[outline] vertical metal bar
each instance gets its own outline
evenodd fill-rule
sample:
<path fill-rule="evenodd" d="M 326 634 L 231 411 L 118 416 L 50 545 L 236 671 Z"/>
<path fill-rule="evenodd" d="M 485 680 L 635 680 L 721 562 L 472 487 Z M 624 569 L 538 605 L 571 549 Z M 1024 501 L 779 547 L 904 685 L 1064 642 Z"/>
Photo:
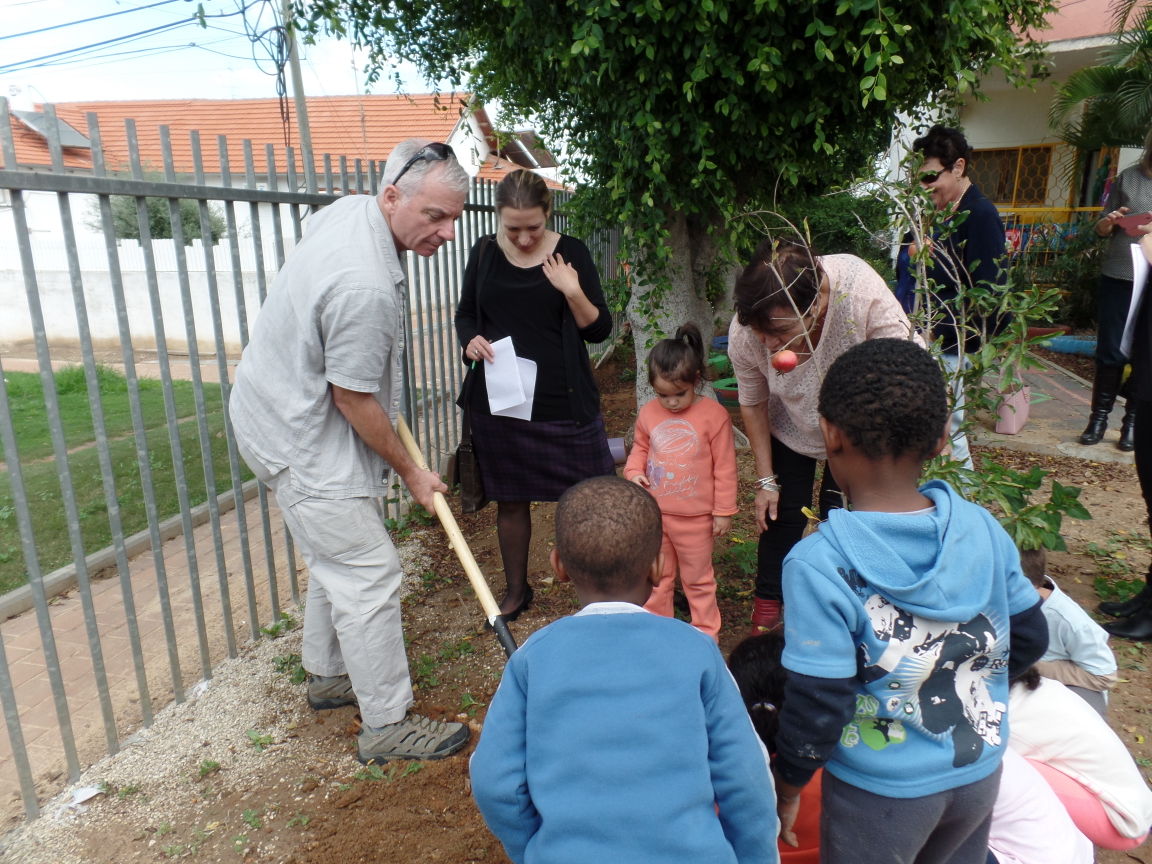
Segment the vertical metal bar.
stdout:
<path fill-rule="evenodd" d="M 339 157 L 340 179 L 340 187 L 342 194 L 348 195 L 350 191 L 347 158 L 344 154 Z"/>
<path fill-rule="evenodd" d="M 437 280 L 437 266 L 443 254 L 438 250 L 434 258 L 423 260 L 425 318 L 427 322 L 425 330 L 426 356 L 428 360 L 424 374 L 429 428 L 426 430 L 423 446 L 426 464 L 434 464 L 431 454 L 440 450 L 440 428 L 438 407 L 442 399 L 441 377 L 440 372 L 442 365 L 439 349 L 439 333 L 441 316 L 441 307 L 433 301 L 433 282 Z"/>
<path fill-rule="evenodd" d="M 232 489 L 248 606 L 251 638 L 257 638 L 260 624 L 254 583 L 248 576 L 251 571 L 244 497 L 239 478 L 239 458 L 227 409 L 230 387 L 226 348 L 221 315 L 214 249 L 215 241 L 208 202 L 199 198 L 197 204 L 208 297 L 216 357 L 216 369 L 221 395 L 225 443 L 229 464 L 230 484 Z M 221 608 L 224 618 L 226 634 L 232 637 L 229 641 L 230 650 L 234 650 L 234 641 L 228 568 L 221 534 L 217 546 L 217 553 L 221 587 Z M 195 180 L 200 187 L 206 185 L 200 138 L 198 131 L 189 133 Z M 211 508 L 216 507 L 219 520 L 217 497 L 214 462 L 210 442 L 206 463 L 212 466 L 213 485 L 207 492 Z"/>
<path fill-rule="evenodd" d="M 9 666 L 3 640 L 0 638 L 0 705 L 3 709 L 18 780 L 20 788 L 20 793 L 26 816 L 30 819 L 35 819 L 39 814 L 39 810 L 31 768 L 27 752 L 27 747 L 22 730 Z"/>
<path fill-rule="evenodd" d="M 168 198 L 167 202 L 172 231 L 172 244 L 177 266 L 177 275 L 183 312 L 189 364 L 206 497 L 214 546 L 220 599 L 224 613 L 224 632 L 229 656 L 234 658 L 236 650 L 226 563 L 224 558 L 212 447 L 212 436 L 207 424 L 207 417 L 200 363 L 198 340 L 182 222 L 180 198 Z M 166 181 L 175 182 L 176 178 L 172 154 L 169 127 L 163 124 L 159 128 L 162 154 Z M 198 591 L 191 599 L 199 617 L 204 618 L 202 595 Z M 210 679 L 212 675 L 210 656 L 205 652 L 202 656 L 204 679 Z"/>
<path fill-rule="evenodd" d="M 259 300 L 262 305 L 267 293 L 267 276 L 264 264 L 264 253 L 261 228 L 262 222 L 260 214 L 259 202 L 252 201 L 249 205 L 250 226 L 255 262 L 258 293 Z M 247 188 L 254 189 L 258 188 L 255 172 L 254 161 L 251 140 L 243 139 L 243 146 L 246 180 Z"/>
<path fill-rule="evenodd" d="M 64 241 L 76 321 L 82 355 L 95 442 L 109 524 L 113 542 L 123 548 L 123 533 L 103 410 L 98 373 L 93 348 L 69 194 L 61 191 L 56 197 Z M 69 526 L 82 610 L 104 727 L 106 744 L 110 755 L 119 751 L 119 741 L 115 715 L 109 692 L 107 673 L 86 560 L 86 553 L 77 512 L 77 523 Z M 45 105 L 45 114 L 48 121 L 48 143 L 54 172 L 63 173 L 64 164 L 54 106 Z M 65 496 L 65 508 L 75 507 L 74 491 L 70 490 Z M 59 474 L 64 481 L 64 471 Z"/>
<path fill-rule="evenodd" d="M 2 363 L 0 361 L 0 448 L 9 471 L 18 527 L 24 552 L 26 568 L 35 594 L 37 582 L 42 593 L 41 575 L 35 556 L 35 545 L 12 421 Z M 20 788 L 20 793 L 26 816 L 31 819 L 39 815 L 36 791 L 21 724 L 8 662 L 2 639 L 0 639 L 0 698 Z M 5 165 L 15 168 L 17 163 L 11 129 L 8 101 L 0 95 L 0 149 Z"/>
<path fill-rule="evenodd" d="M 224 418 L 233 495 L 242 556 L 243 575 L 251 616 L 252 601 L 255 597 L 255 576 L 251 552 L 242 475 L 243 471 L 228 410 L 231 389 L 227 382 L 228 358 L 224 356 L 225 348 L 221 339 L 216 346 L 221 366 L 220 377 L 222 382 L 225 413 Z M 245 294 L 239 244 L 239 236 L 233 200 L 229 198 L 224 201 L 226 227 L 238 329 L 241 347 L 248 343 L 248 330 Z M 232 179 L 227 138 L 221 134 L 217 139 L 222 186 L 232 188 Z M 279 618 L 280 608 L 274 563 L 269 571 L 269 586 L 272 620 Z M 267 533 L 270 529 L 265 499 L 261 497 L 261 520 Z M 266 555 L 273 555 L 270 538 L 266 537 Z M 257 481 L 258 489 L 263 486 Z"/>
<path fill-rule="evenodd" d="M 281 212 L 279 204 L 272 204 L 272 215 L 277 273 L 284 263 L 285 257 Z M 273 145 L 267 143 L 265 148 L 266 160 L 268 189 L 276 192 L 278 188 L 277 178 L 275 152 Z"/>
<path fill-rule="evenodd" d="M 261 305 L 267 296 L 267 280 L 264 262 L 264 252 L 262 236 L 262 220 L 259 202 L 252 201 L 249 205 L 249 216 L 259 301 Z M 270 584 L 276 584 L 277 572 L 266 485 L 258 482 L 258 493 L 265 553 L 265 560 Z M 242 146 L 245 170 L 245 181 L 249 189 L 256 189 L 258 185 L 256 178 L 252 145 L 250 140 L 245 139 Z M 289 565 L 292 569 L 292 579 L 295 580 L 294 567 L 289 546 Z M 245 330 L 242 334 L 243 345 L 247 344 L 248 334 Z M 298 598 L 294 593 L 294 598 L 298 603 Z"/>
<path fill-rule="evenodd" d="M 138 380 L 110 196 L 102 192 L 97 198 L 121 349 L 121 356 L 128 392 L 129 406 L 136 446 L 138 468 L 142 479 L 142 488 L 152 486 L 149 450 L 141 406 Z M 124 543 L 116 540 L 114 534 L 114 548 L 131 654 L 135 673 L 143 724 L 148 727 L 154 721 L 129 563 Z M 97 113 L 87 113 L 93 175 L 98 178 L 107 176 Z M 163 557 L 157 509 L 146 501 L 146 514 L 153 545 L 156 573 L 163 572 Z"/>
<path fill-rule="evenodd" d="M 355 170 L 356 192 L 359 194 L 363 194 L 365 190 L 365 180 L 363 168 L 363 160 L 359 158 L 355 158 Z"/>
<path fill-rule="evenodd" d="M 288 145 L 285 149 L 288 191 L 294 192 L 298 190 L 294 148 Z M 300 205 L 294 202 L 289 205 L 289 210 L 293 225 L 293 234 L 295 243 L 299 243 L 302 235 L 302 231 L 300 211 Z"/>
<path fill-rule="evenodd" d="M 273 226 L 273 234 L 277 273 L 282 268 L 285 260 L 281 212 L 279 204 L 274 204 L 271 209 L 271 215 Z M 272 144 L 267 144 L 265 150 L 267 169 L 268 187 L 272 192 L 277 190 L 277 178 L 275 152 Z M 288 540 L 286 547 L 289 570 L 293 584 L 293 597 L 297 596 L 298 592 L 294 548 L 290 533 L 285 525 L 285 535 Z"/>
<path fill-rule="evenodd" d="M 325 182 L 325 191 L 329 194 L 334 194 L 332 159 L 331 154 L 325 153 L 323 159 Z"/>
<path fill-rule="evenodd" d="M 82 543 L 78 536 L 79 517 L 76 509 L 54 380 L 30 241 L 25 204 L 21 190 L 11 190 L 10 199 L 30 315 L 32 320 L 38 362 L 54 455 L 68 522 L 68 531 L 75 557 L 82 562 L 84 557 Z M 22 508 L 27 525 L 20 530 L 29 584 L 32 590 L 53 700 L 67 764 L 69 778 L 73 781 L 79 777 L 80 770 L 68 704 L 39 565 L 26 500 L 22 500 L 22 482 L 15 484 L 16 474 L 12 474 L 14 499 L 19 520 Z M 12 433 L 12 458 L 6 457 L 10 473 L 20 469 Z"/>
<path fill-rule="evenodd" d="M 183 450 L 179 435 L 163 313 L 146 199 L 136 195 L 137 226 L 144 260 L 157 354 L 163 389 L 169 446 L 173 462 L 172 468 L 182 515 L 190 586 L 193 593 L 199 596 L 199 576 L 194 543 L 191 533 L 191 521 L 188 517 L 188 495 L 183 463 Z M 175 701 L 184 702 L 183 678 L 180 667 L 166 570 L 157 569 L 158 591 L 168 650 Z M 125 122 L 132 178 L 139 180 L 144 179 L 137 138 L 135 121 L 129 117 Z M 201 616 L 196 623 L 202 658 L 206 655 L 207 636 Z M 149 506 L 155 507 L 154 490 L 149 473 L 145 490 L 146 500 L 153 499 Z"/>
<path fill-rule="evenodd" d="M 409 343 L 409 352 L 414 354 L 419 350 L 420 370 L 419 375 L 414 378 L 415 388 L 419 396 L 417 403 L 419 414 L 410 414 L 409 418 L 416 422 L 412 424 L 414 428 L 421 429 L 420 439 L 421 447 L 426 450 L 428 444 L 430 428 L 430 419 L 429 404 L 430 400 L 429 383 L 431 369 L 428 345 L 426 318 L 420 290 L 426 284 L 428 275 L 428 258 L 416 257 L 412 261 L 417 265 L 414 269 L 416 276 L 409 288 L 408 294 L 415 313 L 413 341 Z"/>

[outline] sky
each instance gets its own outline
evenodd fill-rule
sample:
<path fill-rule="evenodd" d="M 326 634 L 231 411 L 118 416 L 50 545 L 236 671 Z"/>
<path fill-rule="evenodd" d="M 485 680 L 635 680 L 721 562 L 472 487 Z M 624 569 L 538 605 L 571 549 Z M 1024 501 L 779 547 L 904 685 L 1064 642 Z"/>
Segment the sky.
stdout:
<path fill-rule="evenodd" d="M 277 24 L 281 0 L 0 0 L 0 92 L 18 108 L 46 102 L 186 98 L 271 98 L 277 95 L 271 40 L 252 39 Z M 306 96 L 349 95 L 365 92 L 363 60 L 356 57 L 347 43 L 329 37 L 312 46 L 299 45 L 303 86 Z M 430 92 L 433 88 L 412 67 L 401 67 L 406 93 Z M 395 93 L 395 84 L 385 79 L 367 92 Z M 203 7 L 207 30 L 196 21 L 197 7 Z M 292 95 L 290 76 L 286 74 L 287 94 Z"/>

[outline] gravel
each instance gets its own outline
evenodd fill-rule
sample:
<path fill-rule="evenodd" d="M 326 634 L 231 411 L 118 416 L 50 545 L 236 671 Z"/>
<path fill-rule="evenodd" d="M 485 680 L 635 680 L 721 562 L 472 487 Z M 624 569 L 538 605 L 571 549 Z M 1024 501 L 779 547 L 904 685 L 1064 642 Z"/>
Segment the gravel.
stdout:
<path fill-rule="evenodd" d="M 85 801 L 116 798 L 117 816 L 144 830 L 175 820 L 202 807 L 202 790 L 193 780 L 205 769 L 218 778 L 218 792 L 245 791 L 266 780 L 268 750 L 285 761 L 329 767 L 333 773 L 354 773 L 360 766 L 315 736 L 297 736 L 294 730 L 311 719 L 302 684 L 293 684 L 288 674 L 277 669 L 276 658 L 301 652 L 301 629 L 297 627 L 281 636 L 245 645 L 237 658 L 219 663 L 212 678 L 191 688 L 185 703 L 172 704 L 157 713 L 153 725 L 130 736 L 116 755 L 103 758 L 83 773 L 80 780 L 43 805 L 40 818 L 26 823 L 0 838 L 0 859 L 18 864 L 88 864 L 92 856 L 79 832 L 94 811 Z M 419 574 L 428 567 L 420 543 L 410 541 L 397 547 L 406 574 L 400 594 L 405 597 L 420 584 Z M 147 844 L 157 856 L 164 842 L 160 832 L 154 832 Z M 302 620 L 302 609 L 287 610 L 298 621 Z"/>

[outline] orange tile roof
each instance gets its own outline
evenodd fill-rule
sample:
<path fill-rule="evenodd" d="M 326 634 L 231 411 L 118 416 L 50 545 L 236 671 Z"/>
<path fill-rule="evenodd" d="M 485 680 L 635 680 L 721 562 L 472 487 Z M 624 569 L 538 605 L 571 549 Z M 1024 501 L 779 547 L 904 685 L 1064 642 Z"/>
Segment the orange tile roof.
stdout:
<path fill-rule="evenodd" d="M 175 170 L 179 173 L 193 172 L 189 131 L 198 129 L 205 173 L 219 174 L 218 135 L 227 135 L 229 164 L 234 174 L 244 175 L 242 140 L 252 140 L 256 174 L 266 173 L 265 144 L 274 144 L 279 168 L 284 169 L 284 144 L 291 144 L 300 160 L 293 101 L 286 101 L 287 123 L 282 119 L 279 99 L 247 99 L 227 100 L 187 99 L 182 100 L 55 103 L 57 116 L 87 136 L 87 112 L 98 114 L 106 164 L 110 169 L 125 168 L 130 164 L 125 119 L 134 119 L 140 156 L 147 170 L 163 171 L 159 126 L 168 125 Z M 399 141 L 413 136 L 445 141 L 457 125 L 468 99 L 468 94 L 421 94 L 318 97 L 307 99 L 309 125 L 318 172 L 323 170 L 322 154 L 381 161 Z M 21 165 L 49 165 L 45 141 L 13 118 L 17 160 Z M 91 166 L 87 150 L 70 151 L 65 163 L 70 167 L 83 168 Z"/>
<path fill-rule="evenodd" d="M 483 162 L 477 175 L 478 179 L 499 182 L 509 173 L 521 167 L 505 158 L 492 154 Z M 564 184 L 542 175 L 547 185 L 554 190 L 564 190 L 569 188 Z"/>

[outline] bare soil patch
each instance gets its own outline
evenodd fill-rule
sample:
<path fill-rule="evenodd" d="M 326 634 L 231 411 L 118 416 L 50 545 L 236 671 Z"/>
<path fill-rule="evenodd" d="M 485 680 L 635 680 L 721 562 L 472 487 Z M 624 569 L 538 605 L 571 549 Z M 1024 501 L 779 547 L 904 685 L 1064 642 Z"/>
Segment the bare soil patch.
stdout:
<path fill-rule="evenodd" d="M 225 664 L 199 696 L 167 710 L 119 754 L 90 768 L 80 785 L 105 789 L 81 806 L 67 806 L 75 788 L 51 804 L 41 819 L 9 834 L 0 843 L 0 860 L 33 864 L 89 864 L 183 860 L 251 862 L 255 864 L 352 864 L 381 861 L 504 862 L 508 860 L 471 803 L 466 755 L 438 762 L 366 768 L 355 760 L 356 711 L 352 708 L 316 713 L 306 707 L 303 684 L 293 683 L 285 669 L 299 649 L 298 629 L 247 647 L 242 658 Z M 477 735 L 505 659 L 493 635 L 483 629 L 480 609 L 438 525 L 401 531 L 400 545 L 416 543 L 424 554 L 405 605 L 405 624 L 418 710 L 434 716 L 468 720 Z M 1004 450 L 991 455 L 1018 468 L 1038 463 L 1063 483 L 1079 486 L 1094 519 L 1065 525 L 1069 551 L 1050 554 L 1050 573 L 1085 608 L 1094 608 L 1099 591 L 1121 590 L 1150 566 L 1148 535 L 1134 470 L 1130 466 L 1037 456 Z M 1110 721 L 1142 766 L 1152 765 L 1152 723 L 1147 648 L 1118 640 L 1114 646 L 1124 679 L 1113 696 Z M 717 550 L 723 628 L 720 645 L 727 652 L 746 634 L 756 533 L 746 512 Z M 534 508 L 534 539 L 529 571 L 537 599 L 512 628 L 518 640 L 577 607 L 572 590 L 552 580 L 546 563 L 552 535 L 552 504 Z M 630 355 L 612 357 L 598 372 L 609 436 L 628 436 L 635 413 Z M 462 530 L 497 595 L 502 588 L 492 507 L 479 514 L 459 517 Z M 1100 853 L 1103 864 L 1152 860 L 1145 847 L 1130 854 Z M 741 472 L 747 481 L 754 475 L 748 454 L 741 454 Z"/>

